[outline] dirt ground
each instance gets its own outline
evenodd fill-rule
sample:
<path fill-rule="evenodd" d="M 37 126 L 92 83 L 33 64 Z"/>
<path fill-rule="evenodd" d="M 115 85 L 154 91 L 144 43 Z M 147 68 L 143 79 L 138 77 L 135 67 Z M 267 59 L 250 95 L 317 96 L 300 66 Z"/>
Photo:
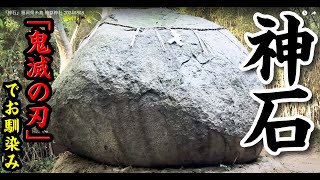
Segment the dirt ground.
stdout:
<path fill-rule="evenodd" d="M 263 151 L 257 161 L 249 164 L 236 165 L 230 166 L 221 165 L 217 167 L 191 168 L 187 168 L 171 169 L 173 168 L 159 169 L 138 168 L 130 167 L 114 167 L 95 163 L 87 160 L 75 155 L 68 152 L 61 154 L 54 167 L 52 171 L 54 173 L 293 173 L 291 172 L 298 173 L 298 172 L 309 173 L 320 172 L 320 148 L 312 147 L 308 150 L 303 152 L 292 152 L 279 155 L 275 157 L 270 155 Z"/>

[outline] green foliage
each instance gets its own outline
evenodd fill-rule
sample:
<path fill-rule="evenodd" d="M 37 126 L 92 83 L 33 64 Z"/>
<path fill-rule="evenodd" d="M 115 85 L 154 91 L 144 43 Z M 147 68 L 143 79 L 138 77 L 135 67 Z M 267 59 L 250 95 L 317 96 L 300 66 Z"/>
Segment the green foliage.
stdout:
<path fill-rule="evenodd" d="M 0 19 L 0 28 L 3 28 L 4 27 L 4 23 L 2 19 Z"/>
<path fill-rule="evenodd" d="M 18 30 L 18 29 L 20 26 L 18 22 L 16 21 L 11 17 L 5 17 L 4 20 L 4 24 L 8 31 L 9 30 L 10 32 L 14 31 Z"/>
<path fill-rule="evenodd" d="M 0 154 L 2 154 L 2 146 L 3 136 L 4 135 L 0 134 Z M 0 157 L 0 159 L 1 159 L 1 158 Z"/>
<path fill-rule="evenodd" d="M 22 168 L 21 169 L 14 172 L 13 173 L 50 173 L 52 169 L 54 166 L 55 159 L 49 158 L 43 158 L 43 159 L 25 163 L 22 164 Z M 0 168 L 0 173 L 12 173 L 12 172 L 5 171 L 2 167 L 1 165 Z"/>
<path fill-rule="evenodd" d="M 26 162 L 28 163 L 23 164 L 23 168 L 19 171 L 22 172 L 33 172 L 44 173 L 51 172 L 52 169 L 54 165 L 54 159 L 46 158 L 43 159 L 34 161 Z"/>
<path fill-rule="evenodd" d="M 85 21 L 90 24 L 94 24 L 98 21 L 100 20 L 100 14 L 99 12 L 101 8 L 70 8 L 60 8 L 58 9 L 62 12 L 60 15 L 64 25 L 66 31 L 69 37 L 70 36 L 71 36 L 73 31 L 75 28 L 80 19 Z M 84 14 L 79 14 L 73 12 L 78 12 L 76 11 L 84 12 Z"/>

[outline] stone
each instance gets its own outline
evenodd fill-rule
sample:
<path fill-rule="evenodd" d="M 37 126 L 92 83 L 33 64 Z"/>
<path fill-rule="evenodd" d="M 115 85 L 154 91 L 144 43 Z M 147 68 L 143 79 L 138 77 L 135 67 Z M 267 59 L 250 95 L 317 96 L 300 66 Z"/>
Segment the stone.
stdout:
<path fill-rule="evenodd" d="M 112 15 L 99 25 L 95 32 L 91 37 L 74 55 L 72 60 L 53 83 L 53 95 L 49 103 L 53 108 L 49 129 L 53 135 L 56 143 L 63 146 L 69 151 L 79 156 L 110 165 L 146 167 L 204 166 L 224 164 L 244 163 L 256 160 L 262 148 L 261 143 L 249 148 L 240 147 L 240 141 L 249 130 L 258 110 L 258 104 L 249 95 L 250 90 L 263 88 L 254 72 L 242 72 L 239 68 L 248 53 L 244 46 L 226 29 L 208 20 L 179 13 L 163 8 L 152 8 L 150 9 L 122 9 L 114 11 Z M 180 36 L 184 46 L 175 43 L 170 44 L 166 41 L 172 38 L 170 29 L 174 29 Z"/>

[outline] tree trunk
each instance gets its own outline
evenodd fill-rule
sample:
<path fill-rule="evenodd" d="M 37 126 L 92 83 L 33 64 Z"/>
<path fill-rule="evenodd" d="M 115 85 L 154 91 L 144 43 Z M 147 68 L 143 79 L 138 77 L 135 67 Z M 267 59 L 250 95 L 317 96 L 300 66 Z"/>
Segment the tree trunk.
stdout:
<path fill-rule="evenodd" d="M 72 35 L 70 42 L 71 48 L 72 46 L 72 50 L 74 53 L 75 49 L 75 43 L 78 32 L 79 32 L 79 28 L 80 24 L 77 24 L 75 29 Z"/>
<path fill-rule="evenodd" d="M 77 46 L 76 45 L 76 41 L 78 34 L 80 26 L 82 21 L 85 17 L 81 16 L 78 16 L 76 22 L 76 27 L 72 34 L 72 36 L 70 40 L 70 43 L 72 48 L 72 52 L 75 52 Z"/>
<path fill-rule="evenodd" d="M 65 30 L 60 17 L 59 15 L 52 15 L 51 18 L 53 18 L 55 26 L 54 34 L 59 52 L 60 60 L 60 74 L 69 62 L 70 62 L 73 55 L 72 47 L 70 42 L 67 37 Z"/>
<path fill-rule="evenodd" d="M 84 46 L 84 45 L 88 43 L 91 38 L 94 35 L 98 28 L 101 24 L 101 22 L 102 24 L 107 17 L 108 19 L 108 16 L 110 16 L 112 9 L 111 7 L 103 7 L 102 9 L 101 18 L 100 20 L 93 29 L 82 41 L 81 43 L 80 41 L 79 48 L 77 49 L 82 49 L 80 48 Z"/>

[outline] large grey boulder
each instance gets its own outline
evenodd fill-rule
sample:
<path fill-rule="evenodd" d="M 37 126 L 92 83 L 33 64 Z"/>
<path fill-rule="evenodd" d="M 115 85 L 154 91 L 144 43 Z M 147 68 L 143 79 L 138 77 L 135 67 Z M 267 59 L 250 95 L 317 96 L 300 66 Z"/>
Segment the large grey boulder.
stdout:
<path fill-rule="evenodd" d="M 70 151 L 78 155 L 90 158 L 96 161 L 113 165 L 126 165 L 150 167 L 179 166 L 200 166 L 249 162 L 256 159 L 261 150 L 261 144 L 250 148 L 241 148 L 240 141 L 250 128 L 258 110 L 258 105 L 249 95 L 249 90 L 262 88 L 256 74 L 241 72 L 239 68 L 240 63 L 245 59 L 247 52 L 241 43 L 227 30 L 205 19 L 181 14 L 167 9 L 126 9 L 114 11 L 112 16 L 99 26 L 92 38 L 76 52 L 71 62 L 53 83 L 53 94 L 50 104 L 53 110 L 49 127 L 50 132 L 54 134 L 55 142 L 66 147 Z M 170 28 L 175 29 L 181 36 L 184 46 L 166 43 L 172 37 Z M 161 45 L 160 39 L 162 39 L 165 49 Z M 136 34 L 138 26 L 141 30 Z M 133 41 L 133 47 L 129 46 Z"/>

